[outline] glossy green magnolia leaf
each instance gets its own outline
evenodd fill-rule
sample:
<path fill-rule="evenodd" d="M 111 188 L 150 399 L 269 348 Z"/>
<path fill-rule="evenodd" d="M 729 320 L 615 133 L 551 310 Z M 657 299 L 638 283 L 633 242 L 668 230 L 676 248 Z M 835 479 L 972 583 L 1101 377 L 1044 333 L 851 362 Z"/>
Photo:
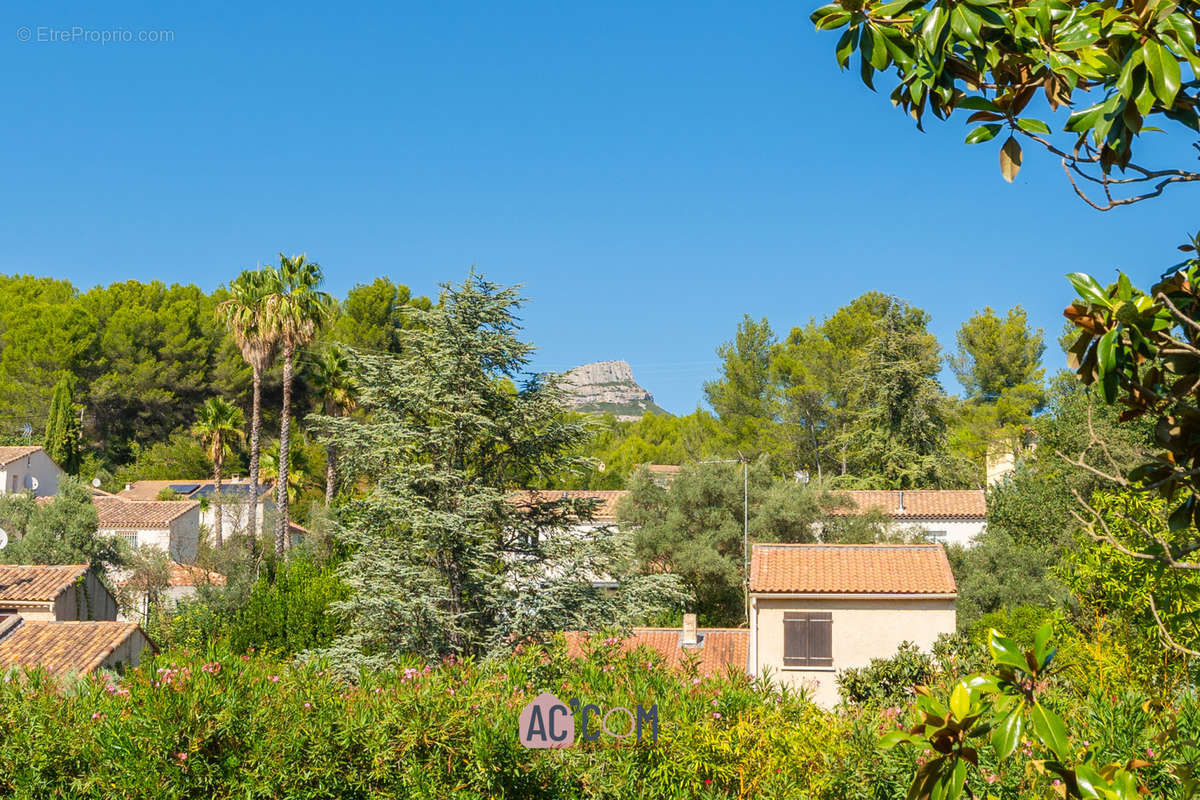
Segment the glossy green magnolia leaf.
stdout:
<path fill-rule="evenodd" d="M 1100 339 L 1097 345 L 1097 361 L 1098 375 L 1102 378 L 1113 372 L 1116 364 L 1116 337 L 1117 331 L 1115 328 L 1106 332 Z"/>
<path fill-rule="evenodd" d="M 1080 297 L 1087 303 L 1101 306 L 1109 309 L 1112 304 L 1106 293 L 1097 281 L 1091 276 L 1085 273 L 1078 272 L 1067 274 L 1067 278 Z"/>
<path fill-rule="evenodd" d="M 979 34 L 983 23 L 978 15 L 959 5 L 954 8 L 950 16 L 951 28 L 956 35 L 975 47 L 983 47 L 983 41 Z"/>
<path fill-rule="evenodd" d="M 1075 770 L 1076 783 L 1081 797 L 1087 800 L 1098 800 L 1106 795 L 1101 794 L 1110 790 L 1108 782 L 1090 765 L 1085 763 L 1077 766 Z"/>
<path fill-rule="evenodd" d="M 998 758 L 1002 760 L 1008 758 L 1014 751 L 1020 739 L 1024 722 L 1024 711 L 1023 706 L 1017 706 L 996 725 L 991 736 L 991 742 L 996 752 Z"/>
<path fill-rule="evenodd" d="M 1172 107 L 1180 88 L 1181 77 L 1179 65 L 1174 56 L 1169 50 L 1156 41 L 1150 40 L 1142 48 L 1143 58 L 1152 79 L 1155 94 L 1165 107 Z"/>
<path fill-rule="evenodd" d="M 1052 626 L 1049 622 L 1039 627 L 1035 633 L 1033 650 L 1035 659 L 1038 663 L 1040 672 L 1048 663 L 1048 657 L 1049 651 L 1047 646 L 1052 632 Z"/>
<path fill-rule="evenodd" d="M 999 107 L 993 102 L 984 97 L 976 96 L 969 96 L 963 98 L 957 102 L 956 107 L 959 108 L 979 111 L 996 112 L 1000 111 Z"/>
<path fill-rule="evenodd" d="M 927 51 L 935 54 L 940 51 L 943 34 L 946 28 L 948 15 L 943 5 L 935 5 L 926 16 L 922 26 L 922 40 Z"/>
<path fill-rule="evenodd" d="M 1016 121 L 1018 126 L 1022 129 L 1032 133 L 1048 134 L 1051 132 L 1049 126 L 1040 120 L 1028 118 L 1018 118 Z"/>
<path fill-rule="evenodd" d="M 1017 644 L 1010 639 L 1002 636 L 995 629 L 991 629 L 989 637 L 989 649 L 995 662 L 999 664 L 1003 664 L 1024 671 L 1028 671 L 1028 665 L 1023 653 Z"/>
<path fill-rule="evenodd" d="M 922 744 L 926 741 L 904 730 L 897 729 L 889 732 L 880 738 L 878 745 L 881 749 L 890 749 L 901 743 L 914 744 Z"/>
<path fill-rule="evenodd" d="M 994 138 L 1002 128 L 1001 124 L 986 124 L 978 127 L 971 131 L 965 139 L 965 143 L 969 144 L 973 144 L 985 142 Z"/>
<path fill-rule="evenodd" d="M 838 3 L 833 3 L 822 6 L 813 11 L 810 17 L 810 21 L 816 24 L 826 17 L 835 14 L 845 13 L 845 9 Z"/>
<path fill-rule="evenodd" d="M 858 40 L 859 28 L 856 26 L 847 29 L 842 35 L 839 40 L 835 51 L 835 55 L 838 65 L 844 69 L 848 66 L 850 57 L 857 44 Z"/>
<path fill-rule="evenodd" d="M 961 720 L 969 715 L 970 707 L 970 693 L 967 687 L 961 681 L 953 687 L 951 694 L 949 704 L 949 708 L 955 718 Z"/>
<path fill-rule="evenodd" d="M 1046 708 L 1039 702 L 1035 702 L 1032 711 L 1032 719 L 1034 731 L 1045 745 L 1050 748 L 1061 761 L 1067 761 L 1070 755 L 1067 734 L 1063 721 L 1056 713 Z"/>

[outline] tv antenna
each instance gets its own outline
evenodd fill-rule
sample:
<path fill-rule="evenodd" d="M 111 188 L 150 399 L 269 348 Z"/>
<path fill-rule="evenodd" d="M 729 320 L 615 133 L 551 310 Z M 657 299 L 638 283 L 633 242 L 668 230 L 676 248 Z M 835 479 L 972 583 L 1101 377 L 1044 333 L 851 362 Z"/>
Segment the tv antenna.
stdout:
<path fill-rule="evenodd" d="M 32 438 L 33 430 L 32 426 L 29 422 L 25 422 L 22 427 L 22 435 L 26 440 L 30 440 Z"/>

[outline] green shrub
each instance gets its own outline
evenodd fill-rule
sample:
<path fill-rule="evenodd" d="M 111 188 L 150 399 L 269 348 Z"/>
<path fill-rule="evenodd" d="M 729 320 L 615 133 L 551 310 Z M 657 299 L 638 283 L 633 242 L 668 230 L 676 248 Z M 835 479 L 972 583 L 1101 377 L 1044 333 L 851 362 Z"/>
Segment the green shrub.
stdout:
<path fill-rule="evenodd" d="M 903 642 L 898 648 L 896 655 L 889 658 L 872 658 L 867 667 L 842 670 L 838 677 L 839 688 L 845 701 L 857 704 L 876 703 L 886 705 L 895 705 L 903 703 L 914 695 L 913 687 L 928 684 L 934 675 L 932 658 L 910 642 Z"/>
<path fill-rule="evenodd" d="M 251 648 L 289 655 L 327 645 L 344 629 L 340 619 L 326 612 L 330 603 L 348 597 L 348 590 L 336 576 L 334 564 L 320 567 L 305 559 L 288 561 L 272 575 L 263 575 L 254 585 L 247 602 L 237 613 L 229 634 L 232 647 L 238 652 L 245 652 Z"/>

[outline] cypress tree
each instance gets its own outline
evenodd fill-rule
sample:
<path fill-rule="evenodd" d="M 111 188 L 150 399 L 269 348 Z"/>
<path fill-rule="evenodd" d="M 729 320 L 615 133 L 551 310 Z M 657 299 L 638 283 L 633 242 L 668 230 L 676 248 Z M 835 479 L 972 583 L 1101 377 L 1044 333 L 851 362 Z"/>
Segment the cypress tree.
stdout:
<path fill-rule="evenodd" d="M 68 380 L 66 375 L 59 380 L 52 397 L 46 429 L 45 448 L 50 458 L 69 474 L 73 474 L 78 470 L 80 454 L 79 449 L 79 424 L 74 412 L 71 392 Z"/>

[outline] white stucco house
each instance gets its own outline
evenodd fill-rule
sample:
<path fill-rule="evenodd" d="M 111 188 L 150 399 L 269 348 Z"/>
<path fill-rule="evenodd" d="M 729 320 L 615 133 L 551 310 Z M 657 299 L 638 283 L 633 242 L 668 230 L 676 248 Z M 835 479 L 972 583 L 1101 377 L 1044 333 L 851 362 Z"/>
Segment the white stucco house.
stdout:
<path fill-rule="evenodd" d="M 591 505 L 592 518 L 586 521 L 575 520 L 560 528 L 539 530 L 534 535 L 540 540 L 547 536 L 576 537 L 582 539 L 605 529 L 615 529 L 617 525 L 617 505 L 628 492 L 619 490 L 547 490 L 514 491 L 507 500 L 519 508 L 531 511 L 561 502 L 583 502 Z M 587 574 L 582 576 L 596 588 L 617 589 L 617 581 L 610 575 Z"/>
<path fill-rule="evenodd" d="M 99 534 L 121 537 L 133 547 L 148 546 L 157 547 L 169 553 L 171 559 L 182 564 L 193 564 L 197 558 L 200 536 L 200 503 L 193 501 L 137 501 L 109 495 L 96 494 L 92 498 L 99 515 Z"/>
<path fill-rule="evenodd" d="M 816 703 L 832 708 L 840 700 L 836 680 L 840 670 L 867 666 L 871 659 L 894 656 L 899 645 L 908 640 L 927 652 L 940 634 L 956 631 L 956 584 L 941 544 L 912 545 L 890 544 L 849 545 L 754 544 L 751 559 L 748 670 L 752 676 L 768 672 L 774 680 L 810 690 Z"/>
<path fill-rule="evenodd" d="M 985 527 L 987 514 L 985 490 L 912 490 L 886 491 L 866 490 L 836 492 L 851 499 L 853 505 L 828 512 L 832 516 L 844 516 L 874 509 L 884 512 L 897 527 L 920 527 L 930 541 L 946 545 L 955 544 L 970 546 L 973 540 Z"/>
<path fill-rule="evenodd" d="M 53 496 L 57 493 L 59 480 L 64 473 L 50 458 L 41 446 L 5 446 L 0 448 L 0 494 L 14 494 L 25 490 L 35 497 Z"/>
<path fill-rule="evenodd" d="M 115 496 L 128 500 L 153 501 L 168 493 L 181 499 L 200 503 L 200 524 L 206 528 L 211 538 L 215 530 L 218 505 L 215 498 L 216 486 L 213 480 L 185 479 L 170 480 L 143 480 L 128 484 Z M 274 509 L 270 486 L 260 483 L 252 513 L 251 496 L 252 492 L 249 480 L 238 476 L 222 481 L 220 505 L 224 538 L 249 532 L 250 513 L 256 514 L 256 526 L 261 532 L 268 511 Z"/>

